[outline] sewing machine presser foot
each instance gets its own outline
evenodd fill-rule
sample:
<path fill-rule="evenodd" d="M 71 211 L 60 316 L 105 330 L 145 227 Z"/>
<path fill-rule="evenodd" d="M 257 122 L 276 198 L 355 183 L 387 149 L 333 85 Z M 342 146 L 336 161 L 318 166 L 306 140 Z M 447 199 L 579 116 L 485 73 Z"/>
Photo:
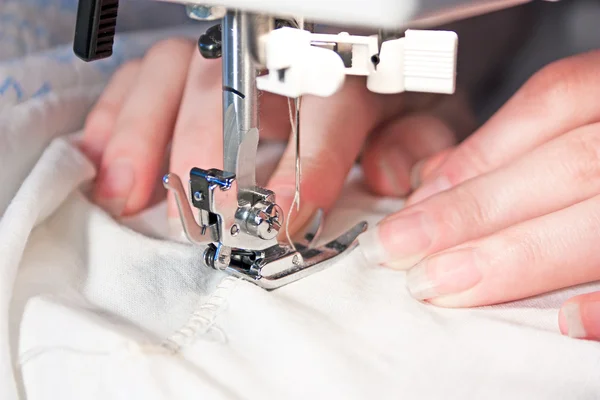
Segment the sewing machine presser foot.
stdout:
<path fill-rule="evenodd" d="M 353 249 L 357 244 L 356 238 L 367 229 L 367 222 L 361 222 L 334 240 L 320 247 L 314 247 L 322 227 L 323 213 L 318 212 L 305 233 L 291 245 L 278 242 L 276 237 L 283 224 L 283 212 L 274 202 L 274 193 L 258 187 L 248 192 L 237 193 L 236 176 L 216 169 L 206 170 L 195 168 L 190 173 L 190 197 L 192 205 L 200 210 L 200 225 L 195 219 L 180 178 L 174 174 L 168 174 L 163 179 L 163 186 L 174 193 L 185 235 L 191 243 L 206 246 L 203 258 L 205 265 L 251 282 L 267 290 L 275 289 L 325 269 L 332 264 L 341 255 Z"/>

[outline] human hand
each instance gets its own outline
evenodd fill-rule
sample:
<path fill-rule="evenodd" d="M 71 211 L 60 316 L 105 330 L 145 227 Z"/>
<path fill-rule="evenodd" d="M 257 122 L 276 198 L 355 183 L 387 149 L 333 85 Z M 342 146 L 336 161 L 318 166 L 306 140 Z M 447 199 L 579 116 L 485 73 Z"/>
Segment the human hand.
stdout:
<path fill-rule="evenodd" d="M 151 203 L 153 191 L 160 182 L 161 168 L 170 155 L 170 170 L 185 178 L 192 167 L 222 168 L 222 97 L 220 60 L 206 60 L 200 56 L 193 41 L 174 39 L 156 44 L 142 60 L 131 61 L 118 71 L 89 115 L 85 127 L 82 148 L 100 169 L 93 194 L 95 201 L 116 216 L 130 215 L 141 211 Z M 335 203 L 347 175 L 370 135 L 361 162 L 371 178 L 368 183 L 373 190 L 380 194 L 404 196 L 410 191 L 409 171 L 415 162 L 455 143 L 455 131 L 467 131 L 471 122 L 463 97 L 410 94 L 402 95 L 377 95 L 368 91 L 363 78 L 348 78 L 342 90 L 330 98 L 305 97 L 302 101 L 301 118 L 302 178 L 302 209 L 293 217 L 291 232 L 297 231 L 320 209 L 328 210 Z M 287 99 L 263 92 L 260 97 L 260 140 L 287 140 L 290 130 Z M 268 186 L 276 193 L 278 202 L 286 212 L 293 200 L 295 184 L 294 145 L 290 143 Z M 168 204 L 168 215 L 175 227 L 180 227 L 175 200 L 170 196 Z"/>
<path fill-rule="evenodd" d="M 600 52 L 596 51 L 559 61 L 546 67 L 529 80 L 503 108 L 471 137 L 452 149 L 438 154 L 416 167 L 415 175 L 420 176 L 421 186 L 409 199 L 405 209 L 383 220 L 378 227 L 359 238 L 363 253 L 368 260 L 397 269 L 410 269 L 407 275 L 408 290 L 416 298 L 443 307 L 462 307 L 486 305 L 519 299 L 575 285 L 600 280 L 600 254 L 597 247 L 600 239 L 600 92 Z M 560 330 L 575 337 L 600 340 L 600 292 L 569 299 L 560 312 Z"/>

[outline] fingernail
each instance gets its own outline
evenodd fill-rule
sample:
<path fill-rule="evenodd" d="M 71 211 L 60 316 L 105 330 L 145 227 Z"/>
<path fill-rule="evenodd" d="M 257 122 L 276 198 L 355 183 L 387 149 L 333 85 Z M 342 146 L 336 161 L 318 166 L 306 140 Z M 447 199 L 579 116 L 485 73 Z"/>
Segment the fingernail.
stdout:
<path fill-rule="evenodd" d="M 569 337 L 576 338 L 587 338 L 587 333 L 583 324 L 580 307 L 579 303 L 574 303 L 567 304 L 562 308 L 562 312 L 564 316 L 567 327 L 567 333 Z"/>
<path fill-rule="evenodd" d="M 372 264 L 385 265 L 397 269 L 408 269 L 422 259 L 432 242 L 431 229 L 426 216 L 420 212 L 407 214 L 382 222 L 376 227 L 360 235 L 358 239 L 363 256 Z"/>
<path fill-rule="evenodd" d="M 99 174 L 97 186 L 95 194 L 96 203 L 112 215 L 116 217 L 121 216 L 125 208 L 130 193 L 134 183 L 134 172 L 131 163 L 125 160 L 119 160 L 110 164 L 104 169 Z"/>
<path fill-rule="evenodd" d="M 416 190 L 421 184 L 422 183 L 421 179 L 421 175 L 424 163 L 425 163 L 426 159 L 422 159 L 413 165 L 413 166 L 410 173 L 410 178 L 411 188 L 412 190 Z"/>
<path fill-rule="evenodd" d="M 406 173 L 402 174 L 402 172 L 407 170 L 410 166 L 404 155 L 396 147 L 391 147 L 382 154 L 380 164 L 380 168 L 387 182 L 389 189 L 394 196 L 403 196 L 407 194 L 408 190 L 408 185 Z"/>
<path fill-rule="evenodd" d="M 408 205 L 417 203 L 436 194 L 451 188 L 452 186 L 448 178 L 444 176 L 439 176 L 430 182 L 426 183 L 422 186 L 408 199 L 407 204 Z"/>
<path fill-rule="evenodd" d="M 480 282 L 482 276 L 476 261 L 476 256 L 473 249 L 463 249 L 455 251 L 436 255 L 424 260 L 408 271 L 406 283 L 409 291 L 412 296 L 419 300 L 427 300 L 442 296 L 456 294 L 463 292 L 473 287 Z"/>
<path fill-rule="evenodd" d="M 368 264 L 375 265 L 380 265 L 390 259 L 390 255 L 389 254 L 383 245 L 380 237 L 378 227 L 374 227 L 361 234 L 358 238 L 359 247 L 358 248 L 363 258 Z"/>

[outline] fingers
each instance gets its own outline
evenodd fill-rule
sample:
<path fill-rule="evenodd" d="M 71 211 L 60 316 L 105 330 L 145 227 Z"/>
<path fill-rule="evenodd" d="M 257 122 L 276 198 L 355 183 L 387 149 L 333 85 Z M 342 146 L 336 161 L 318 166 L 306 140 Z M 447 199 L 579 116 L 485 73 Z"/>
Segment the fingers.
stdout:
<path fill-rule="evenodd" d="M 547 292 L 600 279 L 600 255 L 597 251 L 598 229 L 600 218 L 600 197 L 596 197 L 557 212 L 516 225 L 484 238 L 475 240 L 428 257 L 408 272 L 407 277 L 408 290 L 415 298 L 446 307 L 465 307 L 486 305 L 520 299 Z"/>
<path fill-rule="evenodd" d="M 206 60 L 199 54 L 195 54 L 192 61 L 177 119 L 173 140 L 170 164 L 170 170 L 186 179 L 193 166 L 206 169 L 223 167 L 223 125 L 222 94 L 222 65 L 220 60 Z M 260 131 L 261 139 L 280 140 L 286 139 L 289 135 L 290 126 L 286 99 L 269 93 L 261 93 L 259 97 Z M 168 216 L 175 231 L 180 228 L 176 203 L 173 195 L 169 193 L 168 204 Z"/>
<path fill-rule="evenodd" d="M 600 292 L 595 292 L 578 296 L 567 301 L 561 309 L 559 316 L 559 325 L 562 333 L 570 336 L 574 338 L 587 339 L 600 341 Z"/>
<path fill-rule="evenodd" d="M 410 205 L 473 177 L 492 170 L 513 160 L 529 151 L 559 135 L 584 125 L 600 121 L 600 110 L 595 99 L 596 93 L 588 88 L 600 85 L 600 73 L 597 66 L 600 61 L 600 52 L 596 51 L 556 62 L 543 69 L 527 82 L 507 104 L 477 132 L 458 147 L 426 182 L 409 200 Z"/>
<path fill-rule="evenodd" d="M 403 210 L 383 220 L 378 227 L 362 236 L 359 240 L 365 244 L 365 255 L 373 262 L 387 265 L 399 269 L 407 269 L 426 256 L 476 238 L 491 234 L 514 224 L 550 213 L 592 197 L 600 191 L 600 147 L 600 123 L 578 129 L 547 144 L 509 165 L 487 174 L 473 179 Z"/>
<path fill-rule="evenodd" d="M 401 197 L 409 193 L 412 187 L 411 176 L 411 169 L 418 161 L 451 146 L 456 140 L 454 132 L 443 122 L 433 116 L 425 114 L 407 116 L 400 116 L 384 127 L 380 133 L 367 146 L 362 157 L 362 165 L 366 183 L 370 190 L 379 195 Z"/>
<path fill-rule="evenodd" d="M 410 173 L 411 179 L 411 185 L 413 190 L 418 189 L 424 181 L 428 179 L 446 159 L 447 159 L 454 149 L 454 147 L 449 147 L 417 162 L 412 168 Z"/>
<path fill-rule="evenodd" d="M 452 96 L 444 96 L 441 100 L 418 112 L 406 115 L 401 115 L 386 124 L 370 137 L 374 137 L 367 146 L 362 155 L 362 165 L 367 186 L 376 194 L 387 196 L 404 196 L 420 184 L 422 163 L 423 160 L 437 153 L 448 154 L 445 150 L 459 139 L 464 137 L 475 129 L 476 121 L 464 91 L 458 91 Z M 435 160 L 441 160 L 440 156 L 436 156 Z"/>
<path fill-rule="evenodd" d="M 301 190 L 302 196 L 300 213 L 292 217 L 290 228 L 291 233 L 297 232 L 320 209 L 328 210 L 334 203 L 342 188 L 348 173 L 355 161 L 368 134 L 384 120 L 391 117 L 393 113 L 400 112 L 402 101 L 400 96 L 379 96 L 367 91 L 363 78 L 349 78 L 339 92 L 329 98 L 306 97 L 302 99 L 301 110 L 301 131 L 300 135 L 301 147 L 302 173 Z M 295 184 L 295 171 L 294 144 L 291 140 L 268 186 L 277 194 L 277 201 L 286 213 L 293 201 Z"/>
<path fill-rule="evenodd" d="M 260 140 L 275 140 L 280 141 L 287 140 L 291 131 L 288 103 L 287 98 L 266 92 L 259 92 L 259 118 Z"/>
<path fill-rule="evenodd" d="M 97 167 L 100 165 L 101 158 L 107 144 L 115 128 L 116 122 L 122 107 L 135 84 L 141 67 L 141 60 L 134 60 L 123 65 L 114 75 L 91 112 L 86 119 L 83 138 L 80 144 L 80 148 Z"/>
<path fill-rule="evenodd" d="M 130 89 L 119 115 L 112 135 L 103 155 L 94 195 L 95 201 L 116 216 L 131 214 L 140 211 L 148 204 L 157 181 L 158 175 L 173 128 L 193 50 L 195 46 L 192 41 L 172 39 L 155 45 L 145 57 L 135 84 Z"/>
<path fill-rule="evenodd" d="M 175 127 L 172 145 L 170 163 L 170 170 L 182 177 L 184 181 L 188 179 L 190 170 L 194 167 L 207 169 L 214 168 L 222 168 L 223 164 L 222 121 L 222 104 L 221 64 L 220 60 L 209 60 L 205 59 L 195 52 L 191 64 Z M 169 192 L 168 201 L 168 217 L 172 220 L 178 216 L 177 208 L 173 194 Z M 180 226 L 177 221 L 172 221 L 171 226 Z"/>

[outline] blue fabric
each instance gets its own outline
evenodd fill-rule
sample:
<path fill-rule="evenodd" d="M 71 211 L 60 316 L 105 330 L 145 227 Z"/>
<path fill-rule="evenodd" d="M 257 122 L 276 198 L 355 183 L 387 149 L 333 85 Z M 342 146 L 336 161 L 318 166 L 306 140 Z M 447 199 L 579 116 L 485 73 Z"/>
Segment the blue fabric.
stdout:
<path fill-rule="evenodd" d="M 78 4 L 78 0 L 0 0 L 0 107 L 4 104 L 13 104 L 53 92 L 56 74 L 39 72 L 35 77 L 23 76 L 22 69 L 23 63 L 34 59 L 41 68 L 45 65 L 62 65 L 77 71 L 83 69 L 93 69 L 108 79 L 115 69 L 129 59 L 142 56 L 153 40 L 148 38 L 152 33 L 163 31 L 159 28 L 179 26 L 187 22 L 182 5 L 162 3 L 148 0 L 121 0 L 118 29 L 112 57 L 108 59 L 86 64 L 75 56 L 72 49 L 72 42 Z M 64 86 L 64 76 L 59 83 Z M 168 37 L 169 33 L 164 33 L 162 37 Z"/>

